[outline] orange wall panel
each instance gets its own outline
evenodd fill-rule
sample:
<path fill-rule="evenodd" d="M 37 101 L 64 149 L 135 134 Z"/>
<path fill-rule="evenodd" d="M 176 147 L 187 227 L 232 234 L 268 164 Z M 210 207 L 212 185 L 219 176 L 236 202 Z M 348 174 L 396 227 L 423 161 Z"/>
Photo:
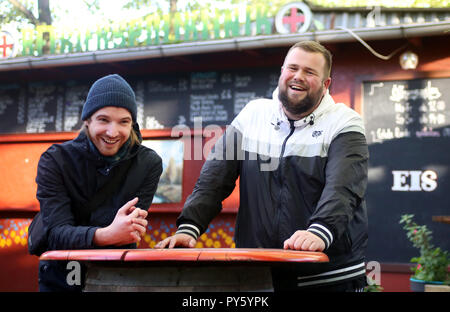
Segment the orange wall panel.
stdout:
<path fill-rule="evenodd" d="M 43 143 L 30 143 L 18 143 L 0 144 L 0 170 L 1 174 L 0 185 L 0 210 L 22 210 L 35 211 L 39 210 L 39 204 L 36 198 L 36 191 L 37 187 L 35 181 L 38 161 L 41 155 L 52 143 L 47 142 Z"/>

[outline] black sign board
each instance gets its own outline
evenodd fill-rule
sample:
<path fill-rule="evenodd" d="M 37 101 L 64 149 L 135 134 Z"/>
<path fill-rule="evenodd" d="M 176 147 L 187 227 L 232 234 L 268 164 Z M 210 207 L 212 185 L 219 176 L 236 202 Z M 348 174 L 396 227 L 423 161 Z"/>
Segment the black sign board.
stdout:
<path fill-rule="evenodd" d="M 141 129 L 152 129 L 171 128 L 178 125 L 194 126 L 194 122 L 201 117 L 202 126 L 213 124 L 221 126 L 228 125 L 250 99 L 264 97 L 270 97 L 277 84 L 279 73 L 279 68 L 257 69 L 184 73 L 177 75 L 165 75 L 138 77 L 125 77 L 135 91 L 138 107 L 138 114 L 137 118 Z M 22 84 L 0 85 L 0 133 L 37 133 L 75 131 L 79 130 L 82 124 L 80 119 L 82 108 L 92 81 L 70 81 L 61 82 L 46 82 Z"/>
<path fill-rule="evenodd" d="M 11 132 L 16 133 L 25 132 L 26 118 L 26 96 L 27 90 L 18 84 L 0 84 L 0 133 L 7 133 Z"/>
<path fill-rule="evenodd" d="M 399 222 L 402 214 L 414 214 L 416 223 L 427 225 L 433 232 L 433 244 L 442 249 L 450 250 L 450 225 L 432 221 L 432 216 L 450 215 L 450 86 L 450 78 L 437 78 L 433 79 L 419 79 L 404 81 L 372 81 L 363 83 L 363 112 L 370 155 L 369 182 L 367 193 L 367 204 L 369 220 L 369 233 L 368 260 L 375 260 L 385 262 L 409 262 L 411 257 L 418 256 L 418 252 L 407 239 L 406 234 Z"/>

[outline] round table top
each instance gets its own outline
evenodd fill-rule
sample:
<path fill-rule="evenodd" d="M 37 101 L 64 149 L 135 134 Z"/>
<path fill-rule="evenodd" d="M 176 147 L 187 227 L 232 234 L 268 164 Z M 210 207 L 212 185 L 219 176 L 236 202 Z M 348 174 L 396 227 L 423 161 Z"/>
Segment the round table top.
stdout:
<path fill-rule="evenodd" d="M 326 254 L 319 252 L 315 252 L 275 249 L 251 248 L 177 248 L 173 249 L 99 249 L 77 250 L 60 250 L 48 251 L 40 256 L 40 260 L 65 260 L 88 261 L 174 261 L 198 262 L 200 261 L 239 262 L 237 261 L 246 262 L 328 262 L 329 260 Z"/>

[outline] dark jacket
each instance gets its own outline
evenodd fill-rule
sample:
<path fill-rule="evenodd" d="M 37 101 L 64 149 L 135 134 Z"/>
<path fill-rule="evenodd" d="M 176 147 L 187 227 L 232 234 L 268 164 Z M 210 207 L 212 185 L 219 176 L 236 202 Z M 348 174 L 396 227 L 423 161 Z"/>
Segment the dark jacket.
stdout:
<path fill-rule="evenodd" d="M 112 223 L 118 210 L 127 202 L 137 196 L 139 200 L 136 207 L 147 210 L 152 202 L 162 170 L 162 162 L 160 157 L 152 150 L 142 145 L 136 145 L 130 148 L 129 153 L 116 163 L 111 164 L 92 151 L 87 137 L 83 131 L 73 140 L 53 145 L 41 156 L 38 166 L 36 181 L 38 186 L 37 193 L 44 224 L 47 231 L 49 250 L 81 249 L 94 248 L 93 239 L 96 229 L 107 226 Z M 111 196 L 92 213 L 86 213 L 86 203 L 90 201 L 96 193 L 117 171 L 129 158 L 132 162 L 126 174 L 121 180 L 121 184 Z"/>
<path fill-rule="evenodd" d="M 236 223 L 235 238 L 236 246 L 246 248 L 283 248 L 283 242 L 298 230 L 308 230 L 319 236 L 325 242 L 325 253 L 330 257 L 330 262 L 322 265 L 310 266 L 305 274 L 298 271 L 298 286 L 326 283 L 333 278 L 337 281 L 365 276 L 364 254 L 367 243 L 367 218 L 364 198 L 367 182 L 368 148 L 365 140 L 363 122 L 358 114 L 343 104 L 335 104 L 331 96 L 327 93 L 318 108 L 310 115 L 298 121 L 288 121 L 275 95 L 273 100 L 261 99 L 250 102 L 235 119 L 222 138 L 217 142 L 202 169 L 200 177 L 177 222 L 178 228 L 177 233 L 186 233 L 197 237 L 206 230 L 209 223 L 220 211 L 222 201 L 234 190 L 236 178 L 240 177 L 240 204 Z"/>

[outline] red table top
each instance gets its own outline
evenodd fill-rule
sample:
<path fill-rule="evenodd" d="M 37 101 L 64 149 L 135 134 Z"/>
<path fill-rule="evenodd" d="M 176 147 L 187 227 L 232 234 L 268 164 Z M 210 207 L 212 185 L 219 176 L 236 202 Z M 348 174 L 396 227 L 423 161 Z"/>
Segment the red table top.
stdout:
<path fill-rule="evenodd" d="M 40 260 L 66 260 L 89 261 L 185 261 L 189 262 L 208 261 L 214 261 L 271 262 L 328 262 L 329 260 L 326 254 L 319 252 L 296 251 L 292 250 L 251 248 L 247 249 L 241 248 L 177 248 L 175 249 L 101 249 L 79 250 L 62 250 L 48 251 L 41 255 Z"/>

